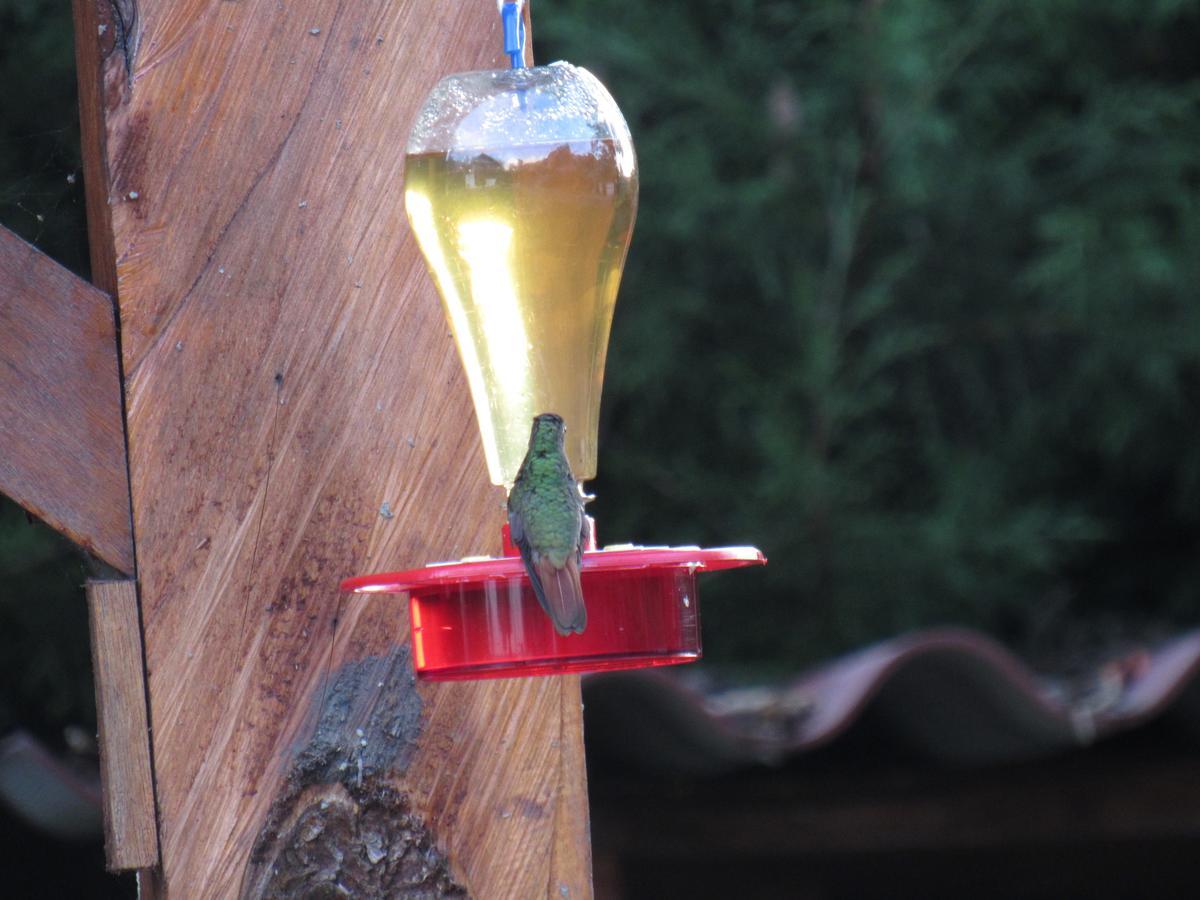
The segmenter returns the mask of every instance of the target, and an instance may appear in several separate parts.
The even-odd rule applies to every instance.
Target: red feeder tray
[[[504,526],[505,556],[440,563],[405,571],[352,577],[342,582],[343,591],[409,593],[414,667],[419,678],[431,680],[460,680],[573,673],[659,666],[694,661],[702,655],[695,573],[764,564],[765,556],[753,546],[710,549],[620,546],[584,551],[581,576],[589,618],[583,634],[560,636],[537,602],[520,557],[510,543]]]

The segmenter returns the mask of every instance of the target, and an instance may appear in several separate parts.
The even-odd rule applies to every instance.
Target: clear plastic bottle
[[[576,478],[587,481],[596,473],[598,414],[608,340],[617,292],[636,213],[638,190],[636,160],[627,126],[610,94],[591,73],[563,62],[546,66],[454,74],[440,81],[426,101],[407,144],[406,211],[439,292],[467,374],[492,482],[510,487],[525,453],[532,417],[543,412],[556,412],[565,419],[567,453]]]

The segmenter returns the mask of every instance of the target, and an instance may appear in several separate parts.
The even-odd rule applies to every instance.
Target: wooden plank
[[[407,657],[407,606],[397,598],[341,599],[337,582],[350,574],[498,550],[504,498],[488,483],[466,385],[438,302],[404,219],[402,147],[419,102],[442,74],[501,63],[495,2],[317,2],[149,0],[136,4],[133,40],[107,48],[93,26],[111,5],[84,0],[77,24],[81,78],[100,120],[85,151],[103,160],[91,239],[111,257],[122,322],[132,478],[165,891],[173,896],[285,896],[354,881],[362,896],[396,894],[401,878],[419,875],[427,889],[482,897],[591,896],[588,830],[578,681],[554,678],[436,686],[412,683]],[[379,864],[332,870],[305,849],[314,828],[323,835],[315,846]],[[411,869],[411,847],[427,847],[425,874]]]
[[[87,592],[99,732],[100,763],[107,864],[111,872],[147,868],[158,864],[158,847],[149,742],[141,632],[139,624],[136,584],[132,581],[88,581]]]
[[[106,142],[105,109],[109,103],[117,104],[127,86],[122,51],[123,47],[133,48],[136,43],[136,4],[131,0],[71,0],[76,33],[75,49],[79,99],[83,173],[92,281],[115,298],[117,283],[111,215],[105,190],[101,189],[108,181]],[[78,35],[87,35],[87,40],[80,39]]]
[[[133,571],[133,551],[114,315],[111,299],[0,226],[0,491],[93,553],[125,573]]]

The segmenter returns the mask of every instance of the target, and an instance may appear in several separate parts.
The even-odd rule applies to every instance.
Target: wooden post
[[[351,896],[589,897],[592,888],[578,680],[559,677],[438,686],[414,684],[407,653],[407,605],[392,597],[340,598],[337,582],[350,574],[498,550],[503,497],[489,485],[463,376],[437,300],[402,213],[405,136],[421,100],[442,74],[501,64],[499,21],[493,0],[288,1],[74,0],[93,272],[119,304],[133,515],[150,714],[162,871],[142,884],[173,898]]]

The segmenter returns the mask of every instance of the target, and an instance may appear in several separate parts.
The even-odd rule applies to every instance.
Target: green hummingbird
[[[507,506],[511,540],[519,550],[538,601],[560,635],[583,632],[586,626],[586,614],[580,576],[582,553],[589,527],[584,512],[585,498],[572,472],[564,450],[565,423],[558,414],[546,413],[534,417],[528,449],[508,497]]]

